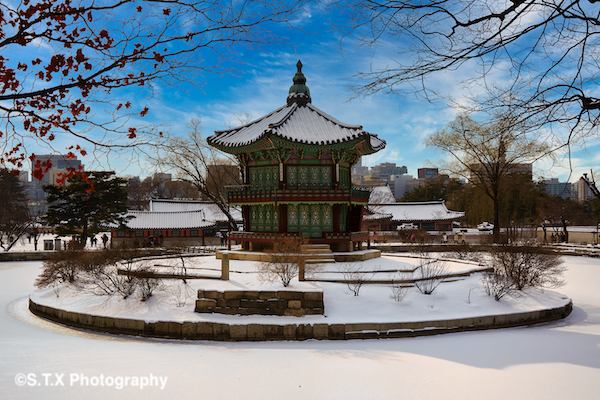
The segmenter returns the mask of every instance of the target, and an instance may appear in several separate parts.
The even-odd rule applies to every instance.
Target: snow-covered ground
[[[108,398],[151,399],[198,397],[220,399],[298,399],[302,398],[323,399],[482,399],[596,399],[600,390],[600,268],[598,259],[566,256],[566,285],[558,291],[572,298],[575,311],[565,320],[536,326],[403,339],[375,340],[230,343],[195,341],[174,341],[96,334],[74,330],[39,319],[27,312],[27,300],[42,263],[36,262],[0,262],[0,399],[104,399]],[[391,302],[403,308],[418,295],[411,292],[402,303]]]
[[[362,286],[357,297],[346,284],[326,282],[299,282],[295,278],[287,289],[309,291],[319,290],[324,292],[325,314],[296,317],[264,316],[256,315],[241,317],[236,315],[202,314],[194,312],[196,294],[198,290],[286,290],[279,281],[262,283],[256,269],[257,262],[230,260],[230,281],[192,279],[188,280],[188,291],[190,295],[184,307],[178,307],[176,303],[182,303],[181,280],[166,280],[148,301],[142,302],[139,295],[133,295],[124,300],[118,296],[98,296],[71,285],[59,289],[50,288],[32,293],[31,298],[37,303],[56,308],[96,315],[152,321],[207,321],[232,324],[261,323],[265,324],[328,323],[365,323],[404,322],[451,319],[503,314],[561,307],[569,302],[568,296],[552,291],[530,290],[517,299],[507,297],[498,302],[486,294],[480,282],[481,274],[476,273],[468,277],[453,278],[451,282],[444,282],[430,295],[421,294],[416,288],[408,288],[406,296],[400,303],[393,300],[390,284],[371,284]],[[407,279],[414,275],[410,273],[419,263],[419,259],[406,255],[397,254],[373,259],[360,263],[346,263],[324,264],[315,277],[323,279],[345,279],[341,271],[360,268],[367,278],[378,281]],[[221,262],[212,255],[185,259],[186,272],[191,275],[220,277]],[[161,259],[141,261],[144,266],[156,269],[160,272],[181,271],[182,262],[179,258]],[[485,269],[479,265],[472,263],[441,261],[448,272],[457,274]]]

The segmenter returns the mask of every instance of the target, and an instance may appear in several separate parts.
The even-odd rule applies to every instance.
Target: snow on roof
[[[216,204],[210,202],[194,200],[180,200],[154,199],[150,201],[150,211],[130,211],[127,215],[135,217],[128,221],[126,225],[132,229],[186,229],[206,227],[214,225],[217,222],[223,222],[228,220],[224,213],[220,210]],[[242,216],[240,209],[236,207],[230,207],[230,212],[233,218],[237,221],[242,221]]]
[[[188,229],[208,227],[214,225],[216,221],[206,219],[204,213],[200,210],[196,211],[168,212],[142,211],[129,211],[128,216],[134,217],[125,224],[131,229]]]
[[[396,222],[452,220],[461,218],[465,216],[465,212],[451,211],[446,208],[444,201],[434,201],[430,202],[405,202],[382,204],[369,204],[369,210],[376,214],[391,214],[391,220]]]
[[[395,197],[387,184],[383,186],[377,186],[372,188],[371,193],[369,197],[369,204],[374,204],[395,203],[396,201]]]
[[[323,145],[344,142],[363,136],[369,138],[369,144],[376,152],[385,146],[385,141],[363,130],[362,126],[346,124],[341,122],[309,103],[304,106],[294,103],[284,106],[268,114],[245,125],[224,130],[215,131],[215,135],[206,138],[210,144],[231,147],[243,146],[251,144],[259,140],[266,134],[272,134],[287,140],[301,143]]]

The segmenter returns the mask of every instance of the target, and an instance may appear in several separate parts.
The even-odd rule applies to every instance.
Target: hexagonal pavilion
[[[305,236],[312,244],[329,244],[334,251],[351,251],[357,244],[368,239],[368,232],[361,232],[363,207],[367,205],[370,189],[351,184],[351,168],[361,156],[374,153],[384,148],[386,143],[375,135],[364,131],[362,126],[342,123],[313,105],[300,60],[287,99],[287,104],[264,116],[242,126],[218,131],[207,139],[209,144],[236,157],[242,169],[243,185],[226,188],[229,204],[242,206],[244,221],[244,232],[231,232],[230,239],[243,242],[245,250],[260,250],[283,236]]]

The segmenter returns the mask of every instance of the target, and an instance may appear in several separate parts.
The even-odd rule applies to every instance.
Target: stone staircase
[[[302,254],[306,256],[305,264],[316,264],[335,263],[335,259],[333,254],[328,244],[313,244],[311,245],[302,245],[301,248]]]

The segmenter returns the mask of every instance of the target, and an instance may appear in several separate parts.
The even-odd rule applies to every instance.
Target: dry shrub
[[[424,258],[420,258],[420,265],[415,271],[417,276],[415,280],[415,285],[420,292],[427,295],[431,294],[449,275],[449,270],[445,262],[436,258],[432,259]]]
[[[521,291],[529,287],[546,288],[556,288],[565,284],[562,276],[566,268],[563,264],[562,256],[537,244],[529,243],[520,246],[510,245],[499,246],[493,250],[491,254],[492,258],[493,274],[497,276],[492,282],[499,282],[503,285],[508,285],[513,290]]]
[[[299,269],[304,268],[305,274],[310,275],[315,273],[321,268],[321,264],[306,264],[307,255],[302,253],[302,245],[307,244],[307,239],[300,237],[285,237],[276,241],[272,250],[266,252],[269,256],[269,260],[261,262],[257,265],[258,279],[263,282],[270,282],[281,281],[284,287],[288,287],[292,279],[299,275]]]
[[[403,300],[408,294],[412,288],[412,284],[408,283],[412,281],[412,272],[406,272],[398,271],[397,274],[389,273],[388,276],[391,283],[390,288],[392,292],[392,296],[395,301],[399,302]]]
[[[348,285],[349,290],[353,292],[354,296],[358,296],[363,285],[368,284],[372,280],[374,276],[377,271],[371,271],[365,270],[364,263],[341,263],[337,265],[337,269],[341,272],[344,278],[344,282]]]

